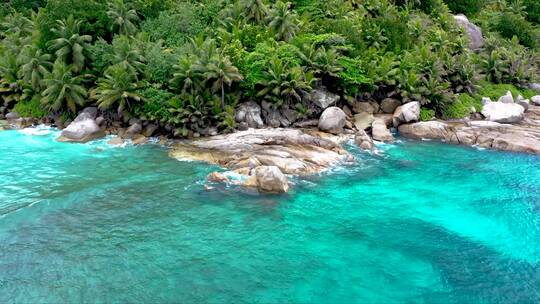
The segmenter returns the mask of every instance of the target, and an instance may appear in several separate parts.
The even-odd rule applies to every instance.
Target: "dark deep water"
[[[303,181],[296,180],[291,193],[285,196],[255,195],[235,188],[207,191],[202,187],[206,174],[217,168],[199,163],[181,162],[168,158],[166,149],[156,146],[113,148],[102,142],[80,145],[54,142],[55,130],[0,131],[0,303],[146,302],[229,303],[540,303],[540,157],[536,156],[479,150],[428,142],[407,142],[381,146],[380,156],[354,151],[359,162]]]

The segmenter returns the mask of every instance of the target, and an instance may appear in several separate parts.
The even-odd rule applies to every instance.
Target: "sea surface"
[[[101,141],[85,144],[68,144],[54,141],[59,131],[41,128],[0,132],[0,303],[352,303],[540,303],[540,157],[447,145],[435,142],[401,141],[393,145],[378,145],[378,153],[370,154],[349,147],[358,162],[306,179],[292,179],[294,186],[288,195],[260,195],[235,187],[218,186],[212,191],[204,190],[205,175],[220,168],[196,162],[181,162],[168,157],[166,148],[157,145],[112,147]]]

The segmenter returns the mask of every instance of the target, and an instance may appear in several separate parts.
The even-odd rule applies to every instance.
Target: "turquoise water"
[[[379,155],[360,153],[352,148],[359,162],[307,180],[293,180],[296,184],[287,196],[258,195],[235,188],[219,188],[213,191],[204,191],[204,177],[217,167],[169,159],[165,149],[156,145],[138,147],[112,148],[101,142],[80,145],[54,142],[55,132],[34,130],[39,136],[13,131],[0,131],[0,303],[146,302],[223,303],[540,303],[540,157],[536,156],[486,151],[427,142],[405,142],[380,147]]]

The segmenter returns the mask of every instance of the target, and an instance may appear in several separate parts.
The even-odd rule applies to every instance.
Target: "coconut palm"
[[[238,69],[233,65],[228,57],[221,54],[217,54],[209,63],[201,69],[202,66],[199,65],[195,71],[202,72],[207,82],[212,84],[212,89],[214,92],[221,91],[221,107],[223,111],[225,108],[225,86],[231,86],[233,82],[241,81],[243,78]]]
[[[41,50],[34,46],[28,45],[30,46],[25,47],[19,56],[18,60],[21,66],[18,72],[18,76],[26,83],[31,85],[32,89],[36,92],[42,90],[42,80],[52,67],[51,58],[51,54],[44,54]]]
[[[42,93],[42,103],[51,110],[57,112],[65,108],[75,114],[78,106],[81,107],[85,104],[88,95],[86,89],[82,86],[83,76],[79,75],[74,75],[73,68],[60,61],[58,61],[54,64],[52,72],[47,74],[43,81],[45,89]]]
[[[116,32],[122,35],[132,35],[137,32],[137,28],[136,24],[139,20],[137,12],[133,9],[129,9],[125,3],[121,0],[116,0],[109,3],[108,8],[107,15],[111,20],[111,31]]]
[[[314,57],[313,66],[316,72],[316,74],[322,76],[339,77],[338,73],[342,70],[338,62],[339,57],[339,53],[335,49],[331,48],[327,49],[322,45],[316,52]]]
[[[116,36],[112,43],[113,49],[113,54],[110,62],[114,65],[118,64],[122,65],[126,68],[131,70],[135,73],[144,73],[145,65],[145,59],[142,52],[139,48],[135,46],[133,39],[126,36]]]
[[[262,97],[271,102],[278,108],[286,103],[290,104],[295,101],[301,101],[302,95],[312,90],[311,84],[312,85],[315,79],[311,73],[305,73],[301,67],[293,67],[291,68],[285,65],[281,59],[275,57],[270,61],[270,65],[263,75],[264,80],[261,81],[257,84],[262,87],[257,96]]]
[[[257,23],[260,23],[267,18],[269,11],[265,1],[261,0],[245,0],[241,2],[244,9],[244,16],[249,20],[253,20]]]
[[[99,108],[104,109],[108,109],[114,106],[117,107],[117,112],[121,117],[130,111],[132,107],[132,103],[141,101],[142,97],[135,92],[139,87],[136,76],[133,71],[121,65],[113,65],[107,69],[104,75],[106,77],[98,79],[97,86],[94,92]]]
[[[173,77],[170,82],[172,88],[178,91],[183,94],[189,94],[193,96],[196,90],[200,88],[200,83],[201,81],[200,76],[193,68],[193,62],[196,60],[191,56],[184,56],[180,58],[178,65],[174,65],[175,72],[173,73]]]
[[[19,83],[17,73],[19,69],[19,65],[17,63],[16,57],[13,53],[9,52],[5,52],[0,58],[0,94],[4,102],[4,106],[10,106],[10,104],[17,102],[21,99],[22,89]]]
[[[281,40],[288,41],[293,38],[300,28],[299,24],[300,24],[298,16],[294,12],[290,10],[291,3],[289,2],[286,3],[279,1],[273,7],[271,11],[269,27],[271,28],[277,40]]]
[[[85,51],[89,48],[89,44],[92,40],[91,35],[80,35],[80,28],[82,21],[74,19],[74,18],[71,14],[66,20],[57,20],[57,27],[51,30],[53,33],[57,35],[57,38],[49,42],[49,46],[52,51],[55,51],[56,57],[68,65],[71,65],[74,72],[80,71],[84,68],[85,62]]]
[[[34,24],[31,19],[26,17],[20,13],[14,13],[3,18],[3,22],[0,22],[0,27],[2,31],[2,35],[16,34],[22,37],[31,35],[34,28]]]

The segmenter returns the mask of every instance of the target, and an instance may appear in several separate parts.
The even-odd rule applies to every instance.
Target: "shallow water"
[[[57,132],[46,129],[20,131],[5,131],[0,133],[0,303],[119,302],[250,303],[540,303],[540,157],[536,156],[479,150],[428,142],[407,142],[380,146],[380,155],[372,155],[351,149],[358,159],[358,163],[306,180],[296,180],[291,193],[285,196],[259,195],[233,188],[219,188],[214,191],[204,191],[204,176],[217,168],[194,162],[181,162],[168,158],[165,148],[154,145],[138,147],[112,148],[103,141],[80,145],[54,142]]]

